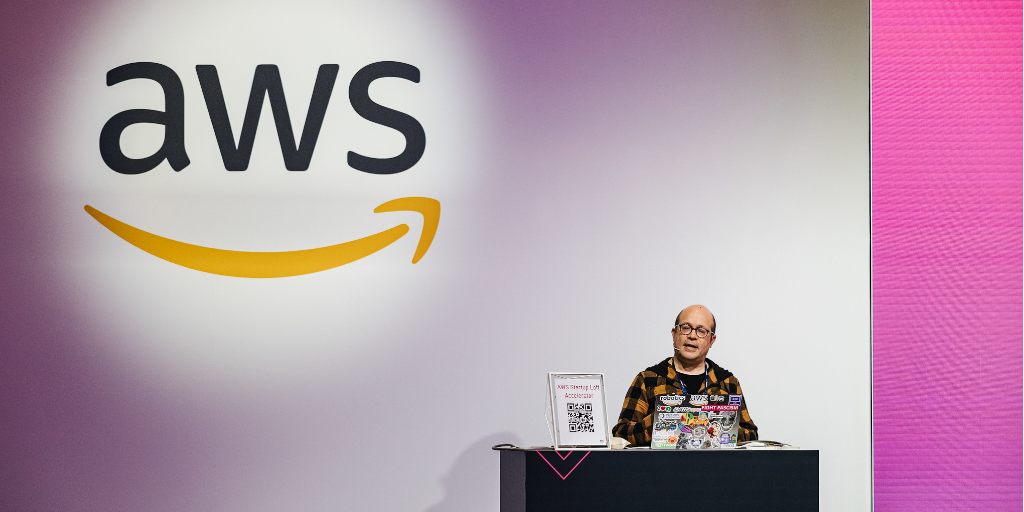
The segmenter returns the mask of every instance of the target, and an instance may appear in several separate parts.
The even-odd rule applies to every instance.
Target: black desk
[[[556,452],[550,449],[534,450],[515,450],[500,451],[500,512],[557,512],[613,510],[617,511],[696,510],[712,512],[743,510],[818,511],[818,450],[651,450],[647,449]]]

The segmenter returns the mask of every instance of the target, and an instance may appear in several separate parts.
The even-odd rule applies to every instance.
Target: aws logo
[[[339,71],[338,64],[320,65],[299,141],[296,145],[280,74],[277,65],[256,66],[245,115],[236,145],[216,67],[212,65],[196,65],[196,72],[204,97],[224,167],[227,171],[240,172],[248,168],[264,99],[269,98],[285,167],[288,171],[300,172],[308,169]],[[172,263],[200,271],[233,277],[266,278],[296,276],[334,268],[371,255],[398,240],[410,230],[405,223],[360,239],[325,247],[281,252],[247,252],[205,247],[162,237],[127,224],[86,205],[85,210],[110,231],[141,250]],[[165,110],[133,109],[120,112],[109,119],[100,132],[99,148],[102,159],[109,168],[121,174],[136,175],[150,171],[166,160],[174,171],[181,171],[191,163],[184,142],[184,92],[180,77],[170,68],[159,63],[138,62],[122,65],[107,72],[106,82],[109,87],[131,79],[149,79],[159,84],[164,94]],[[367,65],[354,74],[349,84],[349,101],[354,111],[364,119],[398,131],[406,140],[405,149],[398,156],[379,158],[348,152],[347,163],[354,170],[372,174],[395,174],[408,170],[419,161],[425,151],[425,133],[420,123],[412,116],[371,101],[368,92],[370,84],[379,78],[394,77],[419,83],[419,68],[402,62],[383,61]],[[423,230],[411,263],[417,263],[430,248],[439,222],[440,202],[424,197],[407,197],[382,203],[373,212],[415,211],[424,216]],[[125,156],[120,144],[121,135],[129,127],[140,122],[164,126],[164,139],[158,150],[143,159]]]
[[[689,403],[692,405],[706,405],[708,402],[708,395],[689,395]]]

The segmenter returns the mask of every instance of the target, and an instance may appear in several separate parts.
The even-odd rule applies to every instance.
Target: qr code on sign
[[[568,412],[569,432],[595,432],[592,403],[567,403]]]

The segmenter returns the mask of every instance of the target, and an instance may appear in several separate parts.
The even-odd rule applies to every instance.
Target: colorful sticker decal
[[[657,396],[657,402],[653,404],[654,418],[651,447],[655,449],[702,449],[735,448],[738,436],[738,404],[743,399],[738,395],[691,395],[687,397],[677,395]]]

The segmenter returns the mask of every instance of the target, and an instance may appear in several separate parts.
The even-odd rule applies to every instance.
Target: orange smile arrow
[[[173,240],[147,232],[120,221],[86,205],[85,210],[102,225],[129,243],[150,254],[175,264],[204,272],[234,277],[265,278],[287,277],[312,273],[330,269],[364,258],[388,246],[409,232],[408,225],[402,224],[370,236],[331,246],[303,250],[279,252],[256,252],[236,251],[204,247]],[[424,219],[422,233],[411,263],[417,263],[429,249],[437,229],[440,213],[440,203],[434,199],[422,197],[408,197],[389,201],[375,208],[374,212],[414,211],[422,214]]]

